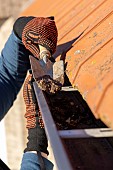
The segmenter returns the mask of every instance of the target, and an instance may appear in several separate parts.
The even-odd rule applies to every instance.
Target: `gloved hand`
[[[48,18],[40,17],[35,17],[29,16],[31,17],[21,17],[17,19],[15,23],[13,28],[14,32],[15,33],[17,37],[21,39],[26,48],[27,49],[36,57],[40,58],[39,53],[40,53],[40,49],[39,44],[42,48],[43,47],[49,51],[51,55],[55,52],[57,43],[57,39],[58,35],[57,29],[54,21],[54,17],[46,17]]]
[[[44,128],[44,126],[41,115],[36,99],[33,87],[33,82],[34,80],[31,73],[26,80],[24,86],[23,91],[23,95],[26,107],[26,110],[25,117],[27,120],[27,126],[26,126],[28,129],[28,141],[26,149],[25,148],[24,152],[30,151],[34,151],[46,153],[48,156],[48,152],[47,150],[48,144]]]

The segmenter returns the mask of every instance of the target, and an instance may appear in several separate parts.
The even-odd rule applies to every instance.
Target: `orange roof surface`
[[[113,98],[112,100],[113,92],[113,31],[113,4],[112,0],[62,0],[64,1],[58,0],[36,0],[19,15],[23,15],[27,16],[31,15],[36,16],[45,16],[43,17],[51,16],[55,16],[56,25],[57,25],[59,34],[58,39],[58,43],[57,50],[54,56],[56,60],[63,59],[67,64],[66,73],[73,87],[78,89],[89,106],[96,118],[100,118],[107,126],[113,128]]]

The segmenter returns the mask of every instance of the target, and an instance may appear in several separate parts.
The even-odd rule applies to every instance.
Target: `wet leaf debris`
[[[92,128],[96,127],[95,124],[95,119],[93,116],[93,115],[85,101],[84,101],[82,97],[78,91],[60,91],[53,95],[50,95],[46,94],[48,104],[52,115],[55,122],[56,126],[58,129],[59,130],[79,129],[82,128]]]

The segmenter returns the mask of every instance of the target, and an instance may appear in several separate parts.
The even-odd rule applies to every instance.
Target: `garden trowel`
[[[30,58],[30,62],[33,75],[34,79],[37,80],[41,77],[46,76],[44,75],[49,75],[52,79],[57,81],[61,84],[63,85],[64,83],[64,65],[63,60],[58,61],[54,62],[54,63],[50,61],[50,60],[46,58],[40,59],[40,60],[35,57],[30,55],[29,58]]]

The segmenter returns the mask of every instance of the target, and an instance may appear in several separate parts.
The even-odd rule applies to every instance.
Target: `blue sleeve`
[[[18,93],[23,83],[26,76],[27,71],[30,67],[29,60],[29,53],[25,48],[21,41],[21,40],[18,39],[13,32],[12,32],[7,41],[1,53],[0,60],[0,120],[2,119],[13,104],[14,100],[15,100]]]
[[[40,167],[40,165],[38,155],[34,153],[33,153],[28,152],[24,153],[22,160],[21,166],[21,170],[41,170]],[[46,169],[47,170],[53,170],[53,163],[48,160],[45,158],[43,158]]]

